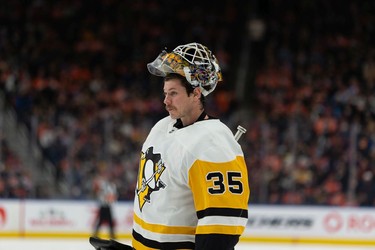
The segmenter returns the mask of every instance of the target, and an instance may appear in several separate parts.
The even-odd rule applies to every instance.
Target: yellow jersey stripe
[[[132,243],[133,248],[139,250],[157,250],[156,248],[152,248],[144,246],[144,245],[133,238]]]
[[[183,234],[194,235],[195,233],[196,228],[195,227],[183,226],[164,226],[166,225],[148,223],[144,221],[135,214],[134,215],[134,222],[141,226],[143,228],[147,230],[155,233],[166,234]]]
[[[202,226],[199,226],[198,225],[196,234],[222,234],[239,235],[243,233],[245,229],[245,227],[243,226],[237,226],[219,225],[206,225]]]

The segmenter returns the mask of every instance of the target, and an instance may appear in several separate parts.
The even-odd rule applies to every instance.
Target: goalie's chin
[[[173,119],[177,119],[180,118],[178,114],[175,113],[177,112],[171,111],[167,111],[169,112],[169,116]]]

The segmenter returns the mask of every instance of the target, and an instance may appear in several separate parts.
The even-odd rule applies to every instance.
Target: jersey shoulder
[[[236,157],[236,156],[243,155],[242,149],[238,143],[234,138],[234,136],[230,129],[223,123],[217,119],[211,119],[195,123],[193,126],[186,127],[186,129],[179,139],[185,145],[186,149],[198,159],[210,161],[227,161]]]
[[[169,116],[167,116],[158,121],[151,129],[149,134],[147,138],[148,139],[154,138],[155,136],[160,137],[160,136],[164,138],[167,134],[172,132],[173,128],[173,124],[177,121],[174,119],[173,119]]]

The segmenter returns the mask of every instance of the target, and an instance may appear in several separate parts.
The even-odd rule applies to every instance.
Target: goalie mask
[[[154,75],[164,77],[171,73],[176,73],[184,76],[193,87],[200,87],[203,95],[206,96],[214,90],[218,82],[222,80],[222,74],[217,59],[208,48],[198,43],[189,43],[189,44],[177,46],[171,53],[164,51],[152,62],[147,65],[149,72]]]

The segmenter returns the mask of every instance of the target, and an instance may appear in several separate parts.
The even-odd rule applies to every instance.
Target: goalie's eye
[[[169,92],[164,92],[164,97],[171,96],[169,97],[173,97],[179,94],[178,93],[177,91],[171,91]]]

